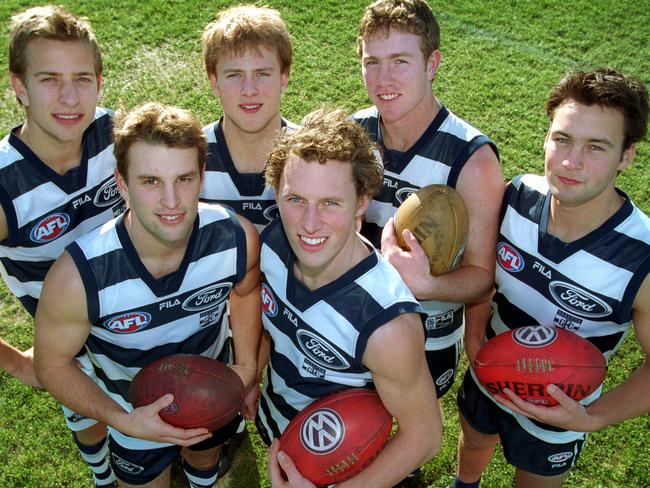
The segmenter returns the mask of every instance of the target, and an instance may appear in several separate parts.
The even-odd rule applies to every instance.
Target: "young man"
[[[157,413],[172,403],[173,395],[167,395],[148,406],[133,409],[128,396],[129,383],[140,368],[158,358],[178,353],[223,357],[228,329],[227,303],[230,297],[231,325],[237,363],[232,366],[247,387],[256,379],[256,355],[261,331],[257,232],[251,224],[218,205],[198,204],[203,177],[206,143],[199,122],[186,111],[150,102],[117,119],[114,135],[118,188],[128,204],[129,211],[72,243],[52,268],[45,281],[36,320],[35,364],[40,379],[49,391],[64,404],[109,425],[111,464],[123,485],[170,486],[170,464],[181,450],[185,472],[194,486],[213,486],[217,477],[220,445],[234,432],[240,418],[211,435],[204,429],[178,429],[161,421]],[[84,346],[97,375],[94,382],[75,367],[74,353]]]
[[[360,23],[358,47],[366,90],[374,106],[355,114],[355,118],[383,148],[385,173],[382,191],[371,203],[366,213],[362,231],[398,271],[415,296],[420,300],[428,315],[425,323],[427,360],[439,399],[452,387],[461,353],[464,329],[464,304],[480,298],[491,289],[494,277],[495,253],[491,245],[496,239],[498,215],[503,193],[503,183],[495,144],[484,135],[444,107],[433,94],[431,85],[440,66],[439,27],[431,9],[424,0],[379,0],[367,7]],[[409,194],[429,184],[444,184],[456,188],[465,201],[469,214],[469,234],[461,265],[457,270],[438,276],[431,276],[426,255],[410,232],[405,230],[403,238],[412,251],[404,251],[397,246],[392,216]]]
[[[282,136],[271,154],[266,171],[267,183],[276,190],[280,217],[263,231],[261,252],[263,321],[268,337],[264,356],[270,359],[257,418],[258,428],[267,444],[280,435],[294,416],[318,397],[347,388],[374,385],[384,404],[399,424],[397,433],[378,457],[360,474],[338,486],[390,487],[414,468],[432,457],[440,446],[442,429],[440,413],[423,351],[424,337],[419,305],[394,269],[355,230],[355,223],[381,185],[382,169],[375,159],[374,148],[363,130],[341,111],[330,112],[318,111],[305,118],[302,127]],[[282,485],[274,445],[268,465],[274,485]]]
[[[617,174],[632,163],[637,144],[646,134],[648,119],[648,92],[640,80],[609,69],[570,73],[551,90],[546,106],[550,123],[545,142],[545,176],[525,175],[515,178],[506,190],[497,249],[496,290],[492,300],[468,309],[468,352],[471,360],[486,337],[525,325],[542,324],[568,329],[593,342],[608,358],[617,351],[633,325],[646,357],[650,349],[650,220],[615,186]],[[578,403],[553,385],[546,389],[560,404],[555,407],[540,407],[525,402],[510,392],[511,401],[500,400],[483,390],[468,371],[458,397],[462,430],[459,446],[459,471],[455,487],[478,487],[482,472],[489,463],[496,443],[500,440],[507,461],[516,467],[516,484],[520,487],[560,487],[579,455],[588,433],[650,411],[650,366],[647,360],[621,384],[599,397],[601,391]]]
[[[278,215],[273,189],[265,185],[263,170],[274,143],[283,128],[295,126],[280,116],[281,97],[287,87],[292,59],[292,46],[287,28],[277,10],[249,5],[230,8],[223,11],[205,28],[202,39],[205,66],[214,94],[219,98],[223,111],[222,118],[204,128],[209,144],[205,186],[201,196],[204,200],[227,205],[254,223],[259,232]]]
[[[9,68],[12,86],[18,101],[25,109],[25,121],[0,142],[0,271],[9,288],[20,300],[30,314],[34,316],[45,275],[54,261],[75,238],[111,219],[123,210],[123,201],[118,192],[113,174],[115,167],[111,137],[111,112],[96,107],[101,87],[102,59],[96,39],[88,22],[54,5],[29,9],[13,17],[9,43]],[[109,485],[115,481],[106,460],[105,425],[64,409],[68,425],[72,430],[84,460],[90,465],[97,485]],[[27,385],[41,386],[34,373],[31,349],[21,352],[0,339],[0,367]]]

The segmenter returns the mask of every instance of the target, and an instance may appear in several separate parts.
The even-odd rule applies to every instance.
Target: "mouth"
[[[327,239],[326,237],[308,237],[303,235],[299,235],[300,240],[304,245],[309,246],[319,246],[324,243]]]
[[[63,124],[73,124],[81,121],[84,117],[82,113],[76,113],[74,114],[52,114],[56,121]]]
[[[581,182],[577,180],[571,178],[559,176],[557,176],[557,179],[562,183],[566,185],[571,186],[581,184]]]
[[[176,224],[182,221],[185,215],[184,213],[177,213],[173,214],[156,214],[159,220],[166,224]]]
[[[400,96],[398,93],[388,93],[384,94],[378,94],[378,98],[382,100],[383,101],[388,102],[392,101],[396,99]]]
[[[249,113],[254,113],[260,110],[262,106],[262,104],[240,104],[239,106],[244,112]]]

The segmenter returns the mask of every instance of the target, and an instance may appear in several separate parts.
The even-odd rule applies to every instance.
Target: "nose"
[[[74,80],[70,80],[64,79],[61,84],[59,92],[59,99],[61,103],[67,106],[72,107],[76,106],[79,101],[79,95],[77,89],[75,85]]]
[[[313,234],[321,228],[321,220],[319,208],[316,204],[308,204],[303,214],[303,220],[302,225],[304,230],[309,234]]]
[[[161,204],[166,208],[171,209],[175,209],[179,205],[180,201],[179,195],[177,190],[174,184],[169,183],[163,185],[161,199]]]
[[[392,79],[392,70],[390,62],[382,62],[379,63],[377,76],[380,83],[389,83]]]
[[[563,166],[568,169],[573,170],[581,169],[583,166],[584,157],[583,148],[577,145],[574,145],[569,152],[563,162]]]
[[[255,74],[251,75],[246,75],[242,82],[241,91],[242,95],[249,96],[257,94],[257,82]]]

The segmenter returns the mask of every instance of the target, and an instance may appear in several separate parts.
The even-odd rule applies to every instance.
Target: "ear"
[[[17,98],[19,99],[23,106],[27,107],[30,105],[27,90],[25,85],[19,74],[11,73],[10,78],[12,86]]]
[[[427,78],[429,81],[433,81],[441,62],[441,55],[440,51],[436,49],[432,52],[427,61],[427,65],[426,69],[427,71]]]
[[[288,86],[289,75],[288,71],[281,74],[281,94],[284,94]]]
[[[625,150],[624,150],[622,155],[621,160],[617,167],[617,171],[621,171],[627,168],[632,162],[634,158],[636,151],[636,144],[632,144]]]
[[[366,210],[367,210],[370,203],[371,198],[366,194],[359,197],[357,206],[357,210],[355,214],[355,217],[359,217],[365,214]]]
[[[103,79],[101,74],[100,74],[98,75],[97,76],[97,87],[98,95],[102,94],[101,93],[101,90]]]
[[[129,195],[127,183],[119,171],[116,168],[114,171],[114,175],[118,189],[121,195],[125,202],[129,203]]]
[[[213,94],[217,97],[221,97],[220,96],[216,74],[212,73],[208,75],[210,82]]]

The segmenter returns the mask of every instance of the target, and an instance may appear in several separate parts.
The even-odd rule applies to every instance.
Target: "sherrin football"
[[[406,250],[410,250],[402,238],[403,229],[407,228],[411,231],[429,258],[430,270],[433,275],[439,275],[455,269],[460,264],[467,240],[469,219],[464,201],[458,192],[449,186],[436,184],[426,186],[413,193],[401,204],[396,213],[395,220],[396,237],[399,246]]]
[[[473,363],[474,372],[482,385],[492,394],[499,394],[507,398],[502,392],[503,388],[508,388],[524,400],[538,405],[553,406],[558,404],[546,391],[546,385],[554,384],[573,399],[579,400],[592,394],[603,382],[606,372],[606,359],[597,347],[586,339],[572,332],[552,326],[543,326],[539,325],[517,328],[500,334],[487,341],[479,351]]]
[[[136,374],[130,385],[130,398],[134,408],[150,404],[169,392],[174,395],[174,402],[159,412],[160,419],[174,426],[188,429],[193,428],[204,427],[211,431],[219,429],[235,418],[242,406],[244,395],[244,386],[237,374],[225,364],[209,357],[185,354],[177,354],[161,358],[147,365]]]
[[[392,425],[392,417],[384,406],[376,392],[361,388],[353,388],[331,394],[317,400],[298,413],[287,426],[280,439],[280,449],[289,455],[302,475],[319,487],[342,482],[361,472],[380,452],[388,441]]]

